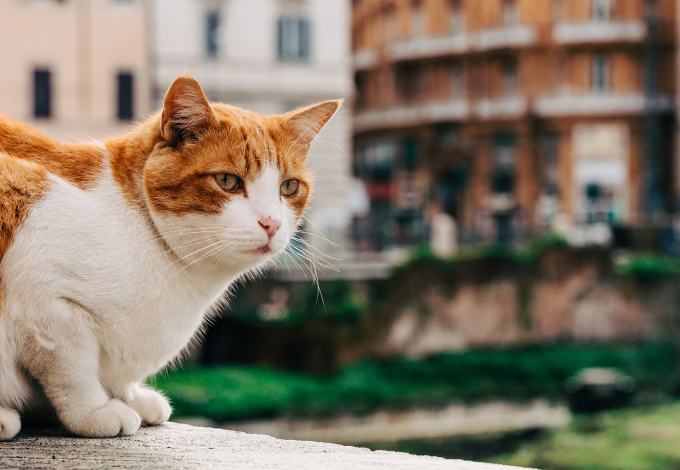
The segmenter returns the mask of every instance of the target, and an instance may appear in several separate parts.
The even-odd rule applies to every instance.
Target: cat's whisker
[[[181,269],[172,275],[168,280],[168,281],[172,279],[178,275],[183,271],[191,266],[196,263],[202,260],[216,252],[222,249],[222,247],[220,246],[203,255],[197,259],[181,268]],[[223,242],[219,242],[219,244],[227,243],[223,241],[221,241]]]
[[[329,156],[325,154],[317,153],[311,153],[306,155],[308,156],[306,157],[320,157],[325,158],[339,165],[340,165],[340,162],[336,159]]]
[[[336,261],[343,261],[339,258],[335,258],[325,253],[324,253],[316,247],[312,245],[302,238],[298,236],[296,236],[293,238],[302,243],[308,248],[315,251],[317,253],[321,256],[325,257],[324,258]]]
[[[231,245],[228,246],[224,248],[225,252],[221,254],[219,258],[214,261],[214,265],[217,265],[222,262],[222,261],[225,257],[231,255],[229,254],[233,253],[237,246]]]
[[[337,243],[331,241],[326,237],[322,234],[318,234],[307,231],[301,229],[297,229],[295,234],[299,233],[315,237],[325,241],[335,247],[341,247],[341,245]]]
[[[321,140],[317,138],[317,139],[314,140],[316,144],[317,143],[324,143],[329,144],[335,147],[341,151],[344,155],[348,155],[347,154],[346,150],[341,147],[337,144],[333,142],[324,140]]]
[[[149,260],[161,256],[168,253],[174,253],[180,249],[185,248],[199,244],[204,243],[214,237],[214,235],[210,235],[202,238],[194,239],[190,242],[176,247],[173,247],[168,250],[162,251],[148,256],[142,259]]]
[[[317,288],[317,301],[320,297],[324,308],[324,312],[326,310],[325,303],[321,289],[316,265],[313,261],[309,260],[312,266],[311,270],[308,266],[308,268],[313,278],[313,282],[314,282]],[[306,265],[299,256],[301,256],[308,260],[310,259],[302,255],[296,253],[296,256]]]
[[[309,272],[312,277],[312,282],[315,282],[316,278],[314,270],[308,265],[306,261],[301,258],[298,254],[293,251],[288,252],[297,258],[303,266],[307,268]],[[309,280],[306,275],[304,269],[301,269],[307,280],[309,283]]]
[[[316,266],[320,266],[326,268],[336,271],[338,271],[338,269],[327,261],[319,258],[312,253],[307,250],[303,247],[299,246],[291,245],[292,249],[312,263]]]
[[[205,228],[201,229],[197,228],[195,229],[186,229],[169,232],[162,234],[152,238],[153,242],[154,241],[166,238],[175,237],[181,236],[187,234],[205,233],[216,232],[226,230],[223,228]]]
[[[182,257],[171,263],[162,269],[161,272],[165,270],[179,262],[180,262],[189,257],[201,252],[202,251],[224,242],[220,241],[204,247],[197,250],[187,255]]]
[[[324,232],[328,230],[324,228],[319,225],[310,219],[306,216],[303,216],[303,219],[308,222],[315,228],[321,232]]]

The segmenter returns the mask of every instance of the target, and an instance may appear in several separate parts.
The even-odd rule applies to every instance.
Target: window
[[[400,96],[407,101],[410,101],[418,97],[419,97],[422,83],[421,82],[422,77],[420,71],[416,65],[409,65],[402,65],[397,71],[396,80],[397,88]]]
[[[355,88],[356,92],[355,105],[357,109],[361,109],[367,106],[367,94],[369,75],[365,72],[357,72],[355,76]]]
[[[398,154],[398,143],[394,139],[388,138],[373,140],[356,147],[355,160],[357,167],[357,174],[364,179],[373,182],[386,182],[391,180],[394,167],[395,160]],[[389,197],[389,193],[384,195]]]
[[[207,58],[214,59],[218,57],[220,50],[220,14],[219,10],[211,10],[206,13],[205,20],[205,51]]]
[[[603,56],[597,56],[593,58],[592,65],[592,90],[597,93],[603,93],[608,91],[609,85],[609,61],[607,57]]]
[[[416,0],[412,5],[411,20],[411,37],[414,38],[424,37],[426,34],[426,18],[425,11],[421,2]]]
[[[120,72],[117,76],[117,116],[119,120],[132,120],[134,116],[134,78],[132,73],[128,72]]]
[[[591,0],[592,12],[592,17],[594,21],[606,21],[610,19],[611,8],[611,4],[610,0]]]
[[[513,194],[515,187],[515,174],[514,170],[515,162],[515,135],[502,133],[494,136],[493,149],[493,168],[491,182],[492,193],[497,194]]]
[[[555,196],[557,193],[558,171],[558,156],[559,134],[555,132],[550,132],[542,135],[539,139],[539,148],[542,182],[542,193],[548,196]]]
[[[402,142],[402,166],[405,171],[412,172],[417,169],[421,147],[419,139],[415,137],[407,137]]]
[[[503,26],[507,27],[516,25],[518,18],[515,0],[503,0],[502,9],[502,18]]]
[[[33,74],[34,90],[34,118],[50,118],[52,114],[51,73],[48,69],[36,69]]]
[[[453,35],[461,34],[465,32],[466,27],[465,20],[465,16],[462,3],[462,0],[450,0],[449,21],[449,33]]]
[[[503,95],[506,97],[511,97],[517,94],[518,90],[518,68],[516,63],[508,63],[503,66],[502,71],[502,79]]]
[[[450,94],[451,98],[464,98],[466,92],[465,75],[464,70],[462,65],[456,65],[451,69],[450,76]]]
[[[278,57],[280,61],[295,61],[304,62],[309,61],[311,54],[311,26],[309,21],[305,19],[297,17],[283,17],[278,20]]]

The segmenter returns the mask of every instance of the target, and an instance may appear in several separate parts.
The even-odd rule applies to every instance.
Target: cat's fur
[[[340,101],[331,101],[277,116],[263,116],[224,104],[208,102],[195,79],[185,75],[174,82],[166,96],[164,109],[133,129],[128,135],[97,144],[65,144],[54,142],[28,126],[0,115],[0,441],[12,438],[20,431],[20,413],[45,396],[69,431],[82,436],[100,437],[132,434],[142,423],[159,424],[168,419],[172,410],[164,396],[142,384],[143,380],[171,362],[195,335],[210,308],[236,278],[263,265],[285,249],[306,208],[312,188],[304,162],[312,139],[338,109]],[[216,181],[215,174],[236,174],[244,184],[228,191]],[[291,178],[299,181],[298,192],[291,196],[281,194],[280,185]]]

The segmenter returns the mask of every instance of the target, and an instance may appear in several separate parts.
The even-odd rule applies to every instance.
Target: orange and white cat
[[[262,267],[286,248],[304,213],[313,188],[304,162],[312,140],[338,109],[340,101],[330,101],[282,115],[264,116],[220,103],[209,103],[195,79],[184,75],[174,82],[165,96],[164,108],[126,135],[96,144],[63,144],[52,141],[29,126],[0,116],[0,440],[12,439],[21,429],[20,413],[46,397],[65,426],[76,435],[98,437],[134,434],[142,422],[154,425],[165,422],[172,412],[166,398],[141,383],[176,358],[200,327],[211,307],[234,281],[248,272]]]

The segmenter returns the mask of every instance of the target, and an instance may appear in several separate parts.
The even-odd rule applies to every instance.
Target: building
[[[427,240],[427,221],[433,212],[444,212],[456,220],[461,242],[508,241],[551,230],[563,231],[576,242],[603,241],[611,235],[608,229],[665,223],[675,208],[674,176],[676,8],[675,0],[356,0],[353,12],[353,54],[356,88],[354,134],[354,172],[365,181],[371,204],[370,216],[355,219],[354,236],[357,248],[372,250]]]
[[[155,96],[159,107],[164,92],[176,76],[189,72],[198,80],[209,99],[224,102],[262,113],[281,113],[322,100],[349,97],[352,92],[350,36],[351,7],[348,0],[241,0],[219,1],[179,0],[155,0],[152,6]],[[315,231],[314,224],[324,228],[324,235],[342,246],[351,217],[347,210],[347,188],[350,175],[351,139],[351,121],[349,112],[341,110],[324,129],[312,147],[308,163],[316,178],[315,195],[309,217],[308,232]],[[309,243],[320,242],[320,236],[307,236]],[[322,249],[328,252],[333,247],[324,243]]]
[[[0,0],[0,61],[2,68],[0,75],[0,113],[30,123],[53,138],[65,141],[92,138],[101,139],[121,133],[135,120],[143,118],[151,109],[148,64],[147,20],[144,3],[140,0]]]

